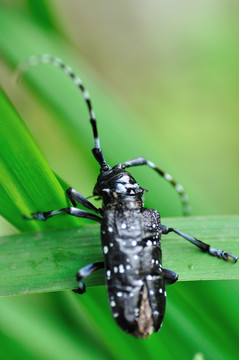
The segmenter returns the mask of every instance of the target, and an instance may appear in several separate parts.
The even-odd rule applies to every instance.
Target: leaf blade
[[[80,225],[81,221],[77,222],[75,218],[67,218],[63,220],[63,223],[56,219],[51,223],[37,223],[32,221],[28,222],[23,219],[22,215],[30,216],[31,212],[44,211],[60,208],[67,206],[67,203],[64,190],[49,166],[41,152],[19,116],[3,92],[0,92],[1,126],[0,149],[1,147],[0,168],[0,186],[3,199],[0,203],[0,213],[5,216],[13,225],[22,230],[37,230],[50,228],[63,227],[75,226],[74,224]]]
[[[1,276],[0,283],[0,295],[13,295],[23,293],[52,291],[69,290],[76,286],[74,274],[82,267],[90,263],[103,260],[100,240],[99,225],[89,225],[82,228],[74,229],[49,231],[37,233],[28,233],[0,238],[0,272]],[[183,239],[169,235],[162,241],[163,255],[163,265],[177,272],[181,281],[232,279],[239,279],[239,265],[203,254],[199,249],[190,245]],[[206,242],[219,247],[223,246],[228,250],[238,255],[239,243],[238,231],[239,227],[239,216],[224,216],[219,217],[201,217],[165,219],[165,223],[172,224],[186,232],[196,235]],[[103,271],[98,271],[86,279],[86,286],[95,286],[104,284],[104,278]],[[5,278],[9,278],[6,284]]]

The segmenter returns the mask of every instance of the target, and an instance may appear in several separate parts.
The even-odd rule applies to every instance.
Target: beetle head
[[[133,176],[123,169],[121,163],[111,168],[109,168],[105,171],[101,171],[100,175],[98,176],[96,185],[94,189],[93,194],[98,196],[103,197],[103,200],[107,200],[113,202],[113,200],[130,201],[139,201],[142,197],[146,190],[140,187],[136,181]]]

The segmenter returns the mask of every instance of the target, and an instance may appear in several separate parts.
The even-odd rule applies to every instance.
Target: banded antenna
[[[93,155],[101,167],[101,170],[106,171],[110,168],[105,162],[98,135],[96,120],[94,110],[93,110],[89,94],[85,88],[80,78],[74,74],[73,70],[63,62],[60,58],[52,56],[48,54],[43,54],[41,55],[33,55],[19,65],[17,71],[17,81],[21,81],[20,80],[24,72],[30,67],[36,66],[40,64],[51,64],[63,70],[65,74],[71,78],[75,84],[81,91],[88,108],[90,116],[90,122],[93,130],[94,142],[94,147],[92,150]]]

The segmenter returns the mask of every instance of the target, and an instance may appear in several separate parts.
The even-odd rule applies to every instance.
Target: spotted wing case
[[[131,210],[127,209],[117,209],[105,210],[101,227],[101,238],[104,255],[106,280],[107,287],[110,306],[114,317],[119,326],[126,332],[138,337],[145,338],[154,331],[158,331],[162,323],[165,310],[165,296],[163,275],[161,265],[161,258],[160,235],[161,235],[159,214],[156,210],[146,209]]]

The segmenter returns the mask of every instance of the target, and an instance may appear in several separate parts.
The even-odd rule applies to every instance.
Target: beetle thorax
[[[101,172],[97,180],[97,183],[94,189],[94,195],[97,195],[101,197],[103,201],[103,208],[109,208],[118,206],[122,206],[132,208],[139,208],[143,206],[142,197],[145,192],[145,190],[139,186],[139,185],[132,176],[131,174],[121,168],[120,164],[105,172]]]

